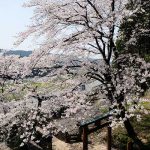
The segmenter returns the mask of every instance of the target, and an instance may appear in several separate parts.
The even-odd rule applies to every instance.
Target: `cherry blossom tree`
[[[63,99],[69,106],[65,111],[65,117],[78,112],[81,109],[87,110],[89,104],[86,100],[86,95],[84,92],[80,94],[75,90],[81,83],[85,84],[90,81],[98,81],[100,84],[96,88],[96,92],[92,91],[93,93],[98,95],[102,93],[105,95],[106,99],[109,103],[109,105],[112,115],[110,118],[112,121],[111,127],[117,124],[123,124],[126,129],[129,136],[131,138],[141,147],[143,144],[139,139],[130,122],[130,118],[134,116],[137,109],[146,113],[147,113],[140,104],[140,95],[143,91],[141,84],[146,83],[150,76],[149,71],[150,65],[146,64],[144,60],[135,55],[128,54],[124,55],[119,55],[115,43],[119,26],[123,17],[131,15],[134,10],[126,10],[125,4],[129,1],[125,0],[54,0],[32,0],[24,5],[26,7],[34,7],[33,23],[29,27],[27,31],[20,33],[19,38],[16,44],[19,44],[32,35],[39,37],[41,42],[38,49],[32,54],[30,61],[35,67],[44,55],[48,55],[49,53],[58,54],[65,57],[65,63],[59,62],[52,58],[48,61],[52,67],[50,68],[57,70],[54,74],[58,76],[62,75],[66,75],[66,82],[68,81],[76,83],[67,91],[68,94],[64,95]],[[77,82],[74,81],[74,77],[76,77]],[[139,121],[140,117],[138,114],[137,118]],[[44,60],[40,62],[44,62]]]
[[[19,58],[19,56],[7,56],[3,55],[5,56],[0,56],[0,79],[1,93],[4,93],[5,89],[5,85],[9,82],[7,81],[12,81],[14,82],[25,77],[26,75],[30,73],[31,69],[29,72],[29,62],[28,58]]]
[[[83,1],[79,0],[74,1],[70,0],[60,1],[62,0],[54,1],[44,1],[32,0],[24,6],[28,7],[35,7],[35,14],[33,18],[34,22],[29,28],[26,32],[22,33],[18,42],[20,43],[29,36],[34,34],[41,37],[41,36],[45,37],[42,46],[38,47],[41,53],[47,53],[51,51],[59,52],[72,55],[80,55],[80,57],[96,57],[103,60],[103,68],[100,67],[99,63],[83,63],[82,67],[83,73],[86,77],[91,78],[97,80],[102,83],[101,90],[106,94],[107,100],[109,100],[111,106],[113,110],[116,109],[115,113],[118,112],[115,118],[120,118],[124,124],[129,136],[136,142],[140,143],[140,142],[128,118],[129,118],[128,111],[126,106],[126,102],[130,101],[132,107],[135,102],[136,106],[138,101],[133,98],[128,97],[132,95],[135,96],[139,96],[139,94],[142,90],[140,83],[146,82],[147,78],[149,78],[149,65],[143,63],[145,62],[138,57],[129,55],[125,56],[119,56],[115,43],[118,28],[123,17],[128,16],[132,14],[134,10],[129,11],[125,9],[127,1],[113,0],[106,1],[92,0],[94,1],[87,0]],[[123,64],[128,61],[127,65]],[[67,66],[63,68],[67,68]]]

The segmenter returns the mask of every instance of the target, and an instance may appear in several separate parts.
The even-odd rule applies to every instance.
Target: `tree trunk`
[[[141,140],[137,137],[137,135],[134,130],[133,126],[131,124],[129,119],[128,118],[125,122],[124,120],[124,125],[128,134],[129,137],[133,140],[136,145],[138,145],[139,149],[140,150],[144,150],[144,145]]]

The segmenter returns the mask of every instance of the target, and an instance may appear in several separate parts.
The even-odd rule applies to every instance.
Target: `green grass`
[[[55,90],[62,90],[69,87],[71,85],[67,84],[61,84],[61,82],[59,81],[55,82],[57,81],[53,82],[55,81],[50,81],[46,82],[33,82],[26,84],[28,85],[32,88],[38,87],[37,88],[37,90],[43,91],[41,90],[45,91],[43,90],[49,90],[47,91],[51,92]]]
[[[150,110],[150,102],[146,101],[145,102],[141,102],[141,105],[144,106],[145,109]]]
[[[5,93],[3,94],[3,98],[7,101],[9,101],[16,100],[16,101],[24,98],[24,97],[27,92],[25,91],[20,91],[16,93]]]
[[[108,113],[109,109],[108,107],[102,107],[101,106],[100,111],[102,114]]]
[[[23,84],[24,84],[26,88],[22,90],[22,89],[21,85],[13,83],[9,83],[9,82],[5,85],[4,89],[4,93],[3,94],[1,88],[0,91],[0,95],[2,95],[5,100],[10,101],[16,99],[14,100],[18,100],[23,99],[23,98],[27,93],[28,90],[33,90],[31,89],[37,88],[37,93],[43,94],[47,93],[51,93],[55,91],[59,91],[60,89],[60,91],[70,87],[72,85],[66,84],[61,84],[61,80],[62,81],[65,79],[61,78],[56,80],[56,79],[52,81],[50,80],[46,82],[38,81],[37,82],[35,81],[25,80]],[[20,89],[17,92],[13,91],[14,92],[9,92],[9,89],[14,89],[16,88]]]

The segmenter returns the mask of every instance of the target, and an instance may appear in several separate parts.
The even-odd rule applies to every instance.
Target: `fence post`
[[[112,131],[111,127],[108,126],[107,129],[107,150],[111,150],[111,139],[112,141],[111,137],[112,139],[111,133],[111,129]]]
[[[52,143],[53,137],[51,135],[50,140],[48,145],[48,149],[50,150],[54,149],[52,147]]]
[[[96,127],[97,126],[101,125],[101,121],[99,120],[95,122]]]
[[[133,143],[131,142],[133,141],[129,141],[127,144],[127,150],[132,150]]]
[[[70,142],[70,138],[68,132],[66,132],[65,135],[65,142],[68,143]]]
[[[89,127],[85,126],[83,128],[83,150],[88,150],[88,128]]]

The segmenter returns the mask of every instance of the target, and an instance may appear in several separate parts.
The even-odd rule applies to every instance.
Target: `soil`
[[[101,131],[99,131],[95,133],[90,135],[89,138],[89,142],[88,146],[89,150],[107,150],[106,135],[106,130],[104,130],[100,132]],[[82,142],[76,143],[71,144],[67,143],[64,142],[55,137],[54,136],[52,140],[53,144],[53,150],[83,150]],[[6,146],[5,143],[0,143],[0,150],[12,150]],[[112,150],[117,150],[113,148],[112,148]]]
[[[91,134],[89,137],[89,142],[88,146],[89,150],[107,150],[107,144],[105,140],[106,138],[106,131],[103,131],[99,133]],[[54,150],[83,150],[82,142],[70,144],[68,143],[66,143],[60,140],[55,137],[53,137],[53,146]],[[117,150],[113,148],[112,148],[112,150]]]
[[[6,146],[5,143],[0,143],[0,150],[12,150]]]

